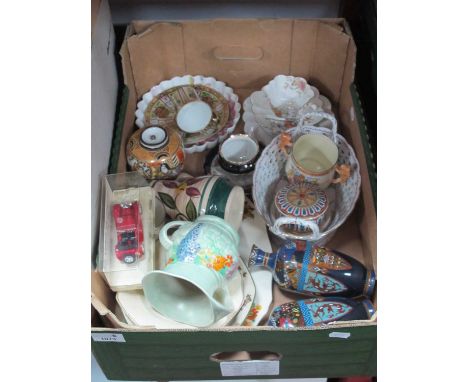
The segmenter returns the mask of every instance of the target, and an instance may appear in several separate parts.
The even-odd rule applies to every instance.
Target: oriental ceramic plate
[[[137,106],[136,117],[136,125],[141,128],[154,125],[175,129],[183,135],[184,149],[186,153],[202,152],[215,146],[233,132],[240,117],[240,104],[237,97],[231,88],[226,86],[222,81],[216,81],[213,77],[193,76],[188,75],[183,77],[175,77],[170,80],[164,81],[152,88],[148,93],[144,94]],[[201,101],[209,105],[212,111],[212,118],[208,125],[200,131],[192,133],[185,133],[177,125],[177,114],[184,105],[193,101]]]
[[[199,132],[183,134],[184,146],[189,147],[191,145],[204,142],[216,135],[225,127],[229,117],[229,108],[228,101],[218,92],[204,85],[184,85],[171,88],[157,95],[148,105],[144,113],[144,120],[146,126],[156,125],[162,127],[177,130],[179,129],[176,120],[178,112],[182,107],[190,102],[197,101],[201,101],[210,106],[213,117],[205,128]]]

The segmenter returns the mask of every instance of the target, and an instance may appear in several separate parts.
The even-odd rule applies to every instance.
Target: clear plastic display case
[[[113,291],[141,289],[141,280],[146,273],[154,269],[155,243],[155,198],[153,190],[142,176],[136,172],[105,175],[102,182],[101,217],[98,269],[104,276]]]

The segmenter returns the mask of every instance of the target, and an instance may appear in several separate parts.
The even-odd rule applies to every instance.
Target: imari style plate
[[[240,117],[240,111],[241,107],[236,94],[224,82],[218,81],[212,77],[186,75],[182,77],[177,77],[163,81],[144,94],[137,105],[135,124],[141,129],[150,125],[172,128],[183,136],[184,146],[184,151],[188,153],[201,152],[214,147],[233,132]],[[197,103],[202,103],[209,106],[212,112],[212,117],[207,126],[201,130],[185,132],[177,125],[177,117],[184,105]],[[186,122],[191,120],[187,114]]]
[[[201,131],[194,133],[187,133],[183,136],[184,146],[188,146],[206,141],[218,133],[225,127],[229,117],[229,107],[228,102],[220,93],[215,90],[203,85],[184,85],[171,88],[161,93],[152,100],[145,111],[145,123],[149,125],[155,125],[175,129],[179,129],[176,120],[178,111],[187,103],[200,100],[209,105],[213,113],[213,117],[207,126]]]

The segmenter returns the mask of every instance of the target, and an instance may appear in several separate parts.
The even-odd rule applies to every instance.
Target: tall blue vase
[[[265,252],[254,245],[249,258],[249,267],[263,266],[272,271],[274,280],[281,289],[309,296],[341,296],[346,297],[371,296],[375,287],[376,281],[375,274],[372,270],[368,270],[364,265],[352,257],[334,250],[322,247],[313,247],[312,242],[298,241],[289,241],[277,251],[272,253]]]

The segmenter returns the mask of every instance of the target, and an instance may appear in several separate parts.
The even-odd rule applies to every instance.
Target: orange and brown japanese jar
[[[177,132],[161,127],[155,126],[151,126],[142,129],[138,129],[130,138],[127,144],[126,153],[128,163],[132,170],[138,172],[148,179],[173,179],[182,171],[185,157],[181,136]]]

